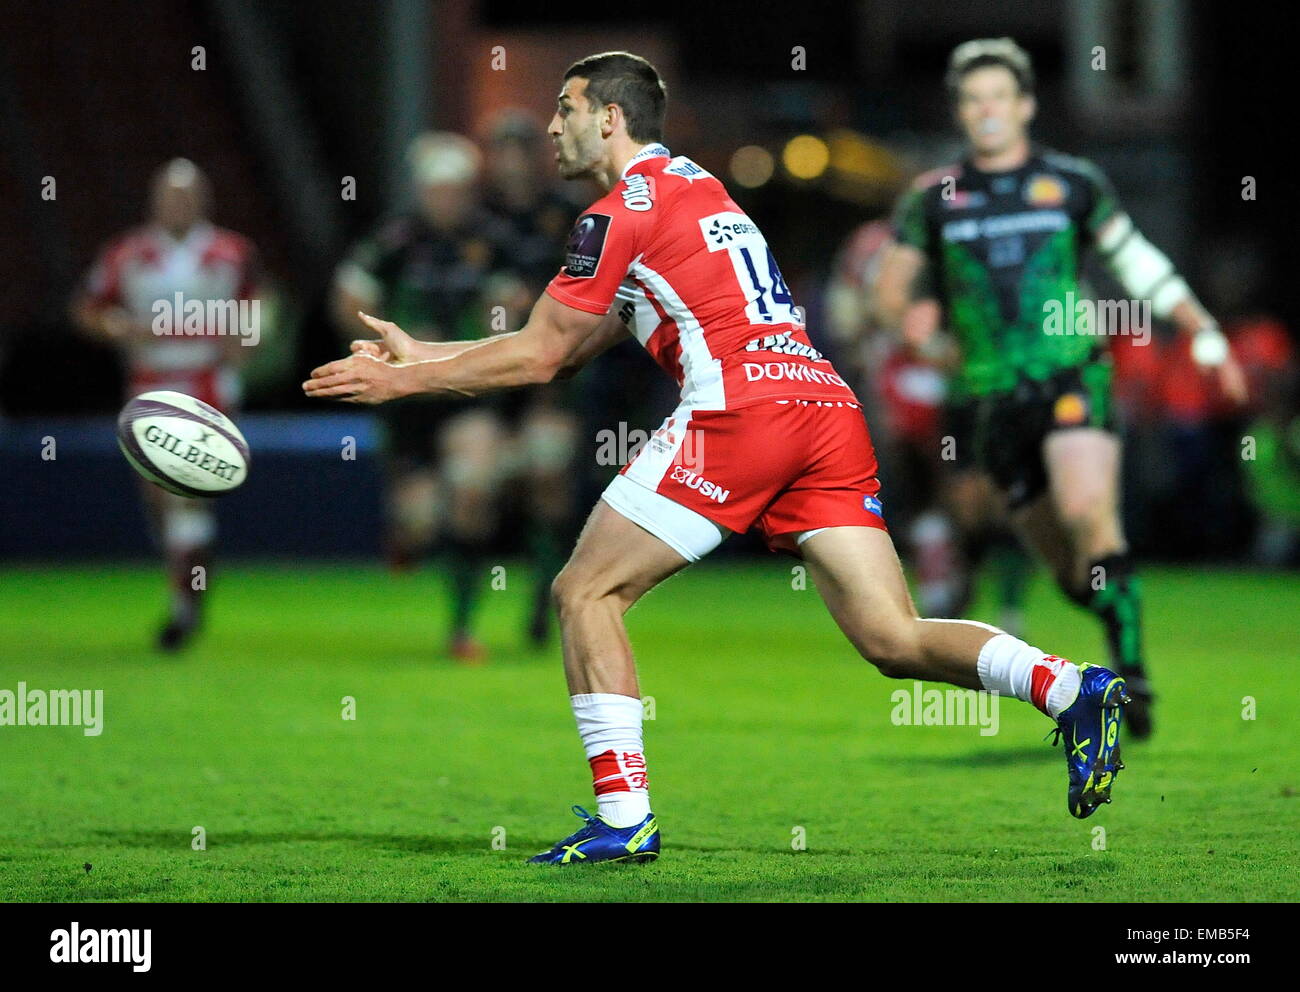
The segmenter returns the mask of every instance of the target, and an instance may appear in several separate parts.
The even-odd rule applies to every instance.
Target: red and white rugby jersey
[[[177,293],[183,301],[228,301],[251,300],[255,294],[254,251],[251,241],[236,233],[204,222],[194,226],[179,240],[157,226],[146,226],[129,231],[104,247],[87,277],[87,288],[93,307],[120,306],[142,323],[153,326],[160,311],[154,305],[165,300],[174,314]],[[153,376],[214,370],[223,363],[229,342],[205,325],[205,334],[168,334],[129,344],[128,358],[134,376]]]
[[[798,399],[857,403],[849,386],[811,345],[772,252],[759,229],[731,198],[720,181],[688,158],[673,155],[665,146],[652,143],[630,160],[619,183],[578,218],[567,245],[566,264],[548,285],[547,292],[565,305],[603,315],[613,306],[648,352],[682,387],[682,408],[705,410],[736,409],[764,401]]]

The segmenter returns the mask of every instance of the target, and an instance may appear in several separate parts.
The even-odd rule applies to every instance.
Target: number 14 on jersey
[[[768,244],[756,225],[746,215],[735,212],[723,212],[701,219],[700,226],[710,252],[726,250],[730,255],[739,285],[747,300],[746,313],[752,324],[799,323],[794,312],[792,297]]]

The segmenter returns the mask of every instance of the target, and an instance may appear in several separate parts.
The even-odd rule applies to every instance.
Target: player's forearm
[[[1132,298],[1151,301],[1153,313],[1159,318],[1172,320],[1181,327],[1181,319],[1192,319],[1195,310],[1202,316],[1207,316],[1196,301],[1190,289],[1169,258],[1138,231],[1127,215],[1119,214],[1106,224],[1098,238],[1098,246],[1103,262]],[[1184,318],[1177,316],[1180,311]]]
[[[1195,334],[1206,326],[1215,324],[1214,320],[1197,299],[1189,290],[1188,294],[1173,307],[1170,314],[1170,320],[1179,331],[1186,334]]]
[[[482,346],[496,339],[508,335],[498,335],[489,338],[474,340],[452,341],[415,341],[416,353],[413,361],[421,361],[448,359],[453,358],[470,349]]]
[[[1152,310],[1157,317],[1170,320],[1179,331],[1192,337],[1193,357],[1203,366],[1220,366],[1228,357],[1228,345],[1215,320],[1205,309],[1167,256],[1143,237],[1127,215],[1120,214],[1113,218],[1099,234],[1098,245],[1107,266],[1133,298],[1151,300]]]
[[[522,331],[501,335],[477,342],[447,342],[453,345],[468,345],[451,355],[433,356],[403,366],[408,372],[407,387],[410,394],[426,393],[450,395],[475,396],[495,391],[552,381],[563,360],[546,355],[530,344]]]

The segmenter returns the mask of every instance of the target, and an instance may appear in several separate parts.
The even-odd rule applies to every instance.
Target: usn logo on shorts
[[[671,476],[671,480],[682,484],[691,489],[697,490],[701,495],[718,503],[724,503],[729,496],[731,491],[711,481],[706,480],[698,474],[680,465],[674,466]]]
[[[863,508],[879,517],[883,520],[883,509],[881,501],[875,496],[869,495],[863,496]]]

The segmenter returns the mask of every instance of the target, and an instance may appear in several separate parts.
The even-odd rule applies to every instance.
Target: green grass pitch
[[[1297,873],[1300,583],[1290,576],[1149,568],[1145,575],[1151,667],[1161,697],[1157,737],[1127,746],[1113,804],[1084,822],[1067,815],[1063,753],[1043,740],[1051,724],[1023,703],[1002,701],[998,734],[982,737],[974,726],[895,726],[890,693],[911,683],[888,681],[850,651],[810,588],[792,589],[791,560],[697,566],[653,593],[628,616],[645,695],[654,697],[655,720],[646,722],[651,787],[664,838],[664,856],[652,866],[537,867],[521,861],[577,827],[570,803],[591,804],[589,776],[571,719],[557,649],[531,653],[520,645],[529,579],[523,565],[506,568],[507,589],[486,593],[481,627],[494,658],[483,668],[458,667],[441,657],[445,602],[436,573],[393,578],[374,566],[225,566],[213,574],[208,631],[182,659],[160,658],[147,648],[162,605],[162,578],[147,566],[0,569],[0,687],[104,689],[103,735],[66,727],[0,727],[0,899],[29,901],[566,900],[1155,900],[1291,901],[1300,895]],[[1061,601],[1040,576],[1031,589],[1029,640],[1077,660],[1101,660],[1101,634],[1089,617]],[[356,720],[343,720],[343,696],[356,698]],[[207,850],[192,850],[193,828],[204,828]],[[1255,700],[1255,719],[1243,719],[1244,697]]]

